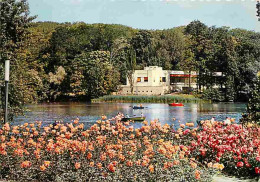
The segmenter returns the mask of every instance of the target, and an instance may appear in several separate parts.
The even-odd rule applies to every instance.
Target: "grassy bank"
[[[176,102],[189,103],[208,102],[208,101],[197,98],[195,96],[191,95],[179,94],[181,95],[173,95],[155,96],[144,96],[130,95],[126,96],[120,95],[108,95],[95,99],[90,100],[93,102],[125,102],[144,103],[167,103]]]

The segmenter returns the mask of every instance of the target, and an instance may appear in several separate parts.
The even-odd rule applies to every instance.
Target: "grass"
[[[129,95],[125,96],[121,95],[108,95],[95,99],[90,100],[93,102],[124,102],[143,103],[169,103],[174,102],[191,103],[208,102],[192,95],[189,95],[181,94],[179,95],[172,95],[154,96],[145,96]]]

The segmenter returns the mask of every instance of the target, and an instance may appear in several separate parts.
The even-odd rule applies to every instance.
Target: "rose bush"
[[[223,168],[222,164],[216,163],[206,166],[203,165],[190,155],[190,147],[181,144],[182,128],[174,133],[169,125],[161,126],[160,122],[152,121],[149,125],[146,121],[141,128],[136,129],[128,122],[115,122],[105,121],[106,117],[101,118],[105,120],[99,120],[88,129],[84,130],[84,125],[77,120],[72,123],[53,125],[42,127],[40,122],[30,124],[26,123],[20,126],[10,126],[7,122],[0,130],[0,178],[6,180],[29,181],[135,181],[211,181],[211,177],[214,172]],[[183,131],[183,135],[189,135],[189,133],[195,133],[196,129]]]
[[[178,138],[179,142],[188,146],[191,155],[199,161],[207,164],[211,162],[219,162],[225,165],[223,170],[225,173],[239,177],[259,177],[260,159],[260,129],[259,125],[253,124],[242,125],[240,124],[233,124],[225,126],[222,122],[214,122],[213,124],[209,121],[205,121],[202,125],[201,130],[192,132],[186,129],[183,130]]]

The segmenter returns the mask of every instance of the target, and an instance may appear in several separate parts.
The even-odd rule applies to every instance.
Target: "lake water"
[[[241,117],[242,113],[246,111],[246,103],[218,103],[214,104],[206,103],[190,103],[184,104],[184,107],[176,107],[168,106],[168,104],[154,103],[145,103],[141,104],[146,108],[142,110],[133,110],[132,106],[139,104],[131,103],[90,103],[68,102],[63,103],[48,103],[33,105],[28,105],[27,108],[31,111],[25,112],[25,116],[19,116],[14,119],[14,124],[21,124],[25,122],[29,122],[42,121],[46,125],[52,123],[56,120],[61,120],[65,122],[68,122],[76,118],[80,118],[80,122],[84,122],[88,126],[100,118],[101,115],[103,114],[110,118],[114,116],[119,112],[126,114],[130,116],[139,116],[143,113],[144,116],[146,116],[146,120],[150,121],[155,119],[159,119],[162,124],[166,123],[171,124],[177,124],[189,122],[196,122],[196,120],[201,120],[210,119],[215,116],[217,120],[223,120],[227,117],[235,118],[237,122]],[[138,127],[141,123],[136,123],[135,126]],[[173,118],[177,118],[174,122]]]

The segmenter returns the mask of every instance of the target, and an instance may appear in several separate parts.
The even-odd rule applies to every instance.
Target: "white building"
[[[179,91],[189,87],[189,75],[191,79],[191,86],[192,88],[196,88],[197,86],[196,82],[197,78],[197,76],[196,72],[191,72],[191,76],[187,72],[181,71],[163,70],[162,67],[154,66],[148,66],[150,67],[145,67],[144,70],[135,70],[133,77],[134,94],[137,95],[163,95],[167,93],[170,93],[174,91]],[[121,88],[118,94],[123,95],[131,94],[131,90],[129,81],[127,78],[127,85],[121,85]]]

